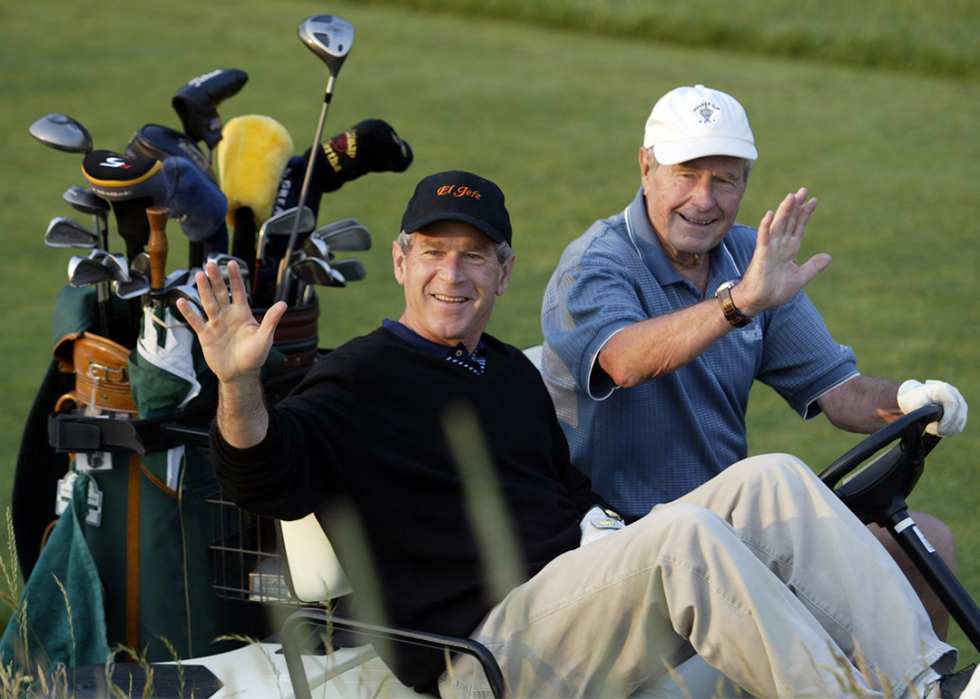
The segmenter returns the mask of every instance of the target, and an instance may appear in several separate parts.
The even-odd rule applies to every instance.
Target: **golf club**
[[[298,33],[303,43],[324,62],[330,74],[327,85],[322,109],[301,189],[297,208],[302,209],[306,203],[317,153],[320,149],[320,141],[336,78],[350,50],[354,37],[354,29],[350,23],[334,15],[316,15],[305,20],[298,28]],[[292,230],[286,252],[280,265],[280,273],[276,289],[276,300],[280,300],[285,292],[281,283],[283,273],[295,248],[299,229],[299,223],[297,219]]]
[[[29,133],[37,140],[48,147],[67,152],[89,153],[93,147],[93,140],[88,131],[78,122],[72,118],[61,114],[53,113],[45,116],[33,123],[29,128]]]
[[[102,248],[108,251],[108,214],[111,209],[109,202],[96,195],[92,190],[78,185],[73,185],[63,194],[63,198],[71,207],[80,212],[92,215],[97,230],[101,234]]]
[[[97,304],[99,316],[99,332],[104,337],[109,337],[110,329],[111,299],[109,288],[110,272],[102,262],[102,257],[106,256],[103,250],[93,250],[92,255],[88,257],[73,256],[70,261],[68,270],[70,286],[74,288],[84,288],[95,284],[97,291]],[[101,258],[98,253],[102,253]]]
[[[233,255],[225,253],[210,253],[207,258],[206,262],[213,261],[218,267],[227,286],[230,288],[230,280],[228,272],[228,264],[232,261],[236,262],[242,275],[243,281],[247,294],[251,294],[249,279],[249,266],[245,261]]]
[[[309,207],[303,206],[301,216],[296,215],[300,207],[287,209],[272,216],[265,221],[260,228],[257,245],[256,262],[253,272],[253,296],[257,295],[259,275],[264,257],[268,236],[272,234],[290,234],[298,225],[298,230],[305,231],[312,231],[315,226],[315,215]]]
[[[330,262],[334,259],[335,255],[331,250],[329,245],[321,239],[310,236],[304,240],[301,249],[303,253],[307,256],[321,259],[325,261]]]
[[[107,270],[112,281],[122,283],[127,283],[131,280],[131,276],[128,262],[123,254],[112,254],[106,253],[100,260]]]
[[[360,281],[366,277],[366,268],[361,260],[352,258],[333,261],[331,265],[334,271],[340,273],[347,282]]]
[[[149,292],[150,288],[149,277],[143,274],[131,271],[130,272],[130,281],[126,282],[116,281],[113,282],[113,288],[117,296],[124,300],[128,300],[140,297]]]
[[[59,216],[54,218],[50,221],[45,234],[45,244],[50,247],[61,248],[96,248],[99,243],[99,236],[89,229],[71,219]]]
[[[334,252],[341,252],[368,251],[371,247],[371,237],[368,229],[353,218],[346,218],[318,228],[310,235],[327,243]]]
[[[335,270],[323,259],[304,256],[289,265],[289,274],[304,283],[325,286],[346,286],[346,281],[342,274]]]

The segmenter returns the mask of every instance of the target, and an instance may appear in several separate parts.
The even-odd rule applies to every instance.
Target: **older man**
[[[872,696],[929,696],[980,690],[968,672],[951,675],[957,652],[934,636],[925,611],[880,545],[802,463],[786,455],[750,459],[685,497],[624,528],[569,460],[566,441],[538,372],[520,351],[484,333],[496,297],[506,291],[515,259],[510,248],[511,228],[501,191],[492,183],[469,173],[448,171],[421,180],[402,220],[403,232],[393,246],[395,278],[404,286],[405,308],[400,318],[327,354],[288,398],[271,407],[263,402],[259,373],[286,305],[276,304],[259,325],[248,310],[242,276],[230,263],[231,295],[214,263],[196,276],[207,321],[178,301],[219,381],[219,406],[211,442],[215,469],[225,489],[245,510],[291,520],[315,511],[329,529],[331,508],[352,509],[364,530],[372,566],[346,566],[356,596],[378,588],[389,620],[397,625],[456,636],[472,636],[485,644],[500,662],[511,697],[624,696],[694,651],[756,696],[833,696],[839,693],[839,668],[847,668],[857,691]],[[457,658],[450,674],[439,651],[407,646],[385,659],[404,683],[430,690],[439,676],[442,697],[489,697],[486,680],[472,659]],[[511,529],[519,558],[513,590],[498,590],[480,547],[465,492],[475,487],[481,495],[498,488],[508,515],[494,525],[496,539]],[[487,440],[494,476],[472,482],[456,468],[441,421],[463,403],[473,408]],[[378,574],[374,585],[365,581],[367,567]],[[862,656],[875,674],[861,675]],[[346,546],[337,553],[349,564]]]
[[[595,489],[629,519],[642,516],[654,505],[679,498],[747,455],[745,416],[750,388],[756,379],[771,386],[806,420],[824,413],[834,425],[853,432],[870,433],[902,414],[936,401],[944,404],[944,419],[929,429],[941,435],[956,435],[966,425],[967,405],[955,387],[940,382],[896,381],[859,375],[853,350],[835,342],[802,288],[832,261],[823,253],[797,266],[801,237],[817,204],[803,187],[762,218],[758,231],[735,222],[757,152],[744,108],[730,95],[699,85],[674,89],[657,102],[647,122],[639,157],[641,188],[623,213],[598,222],[568,246],[547,288],[541,315],[545,337],[543,372],[570,444],[573,463],[590,476]],[[956,554],[948,528],[935,518],[916,512],[914,518],[953,567]],[[887,536],[877,530],[914,579],[942,636],[949,617]]]

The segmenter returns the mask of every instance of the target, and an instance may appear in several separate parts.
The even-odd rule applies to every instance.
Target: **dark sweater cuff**
[[[210,447],[213,454],[221,456],[226,464],[233,466],[237,465],[244,466],[250,464],[263,463],[271,459],[275,453],[275,440],[270,438],[271,430],[268,431],[263,441],[251,447],[241,449],[233,446],[225,440],[218,427],[217,417],[211,422],[210,433]]]

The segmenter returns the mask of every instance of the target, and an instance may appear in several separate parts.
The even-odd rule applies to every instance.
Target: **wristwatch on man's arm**
[[[731,289],[738,284],[738,280],[730,280],[721,284],[716,291],[716,297],[719,301],[725,317],[734,327],[739,328],[743,327],[751,323],[752,318],[741,313],[735,304],[731,297]]]

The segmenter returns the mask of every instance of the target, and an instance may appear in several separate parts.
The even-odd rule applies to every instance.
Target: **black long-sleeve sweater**
[[[579,546],[581,516],[595,504],[606,505],[590,488],[588,478],[570,464],[567,443],[538,372],[519,350],[484,334],[487,362],[482,375],[416,348],[382,328],[325,355],[290,396],[269,410],[269,432],[262,443],[246,450],[234,449],[212,428],[212,458],[219,481],[236,503],[248,512],[289,520],[317,512],[343,562],[348,558],[344,533],[330,526],[329,506],[343,501],[354,506],[368,540],[390,624],[460,637],[467,637],[498,600],[492,597],[465,508],[461,479],[443,436],[442,415],[458,400],[474,407],[490,449],[521,553],[524,573],[529,579],[555,557]],[[428,683],[445,669],[441,652],[398,645],[395,658],[385,658],[403,684],[418,686]],[[356,596],[364,571],[344,564]]]

